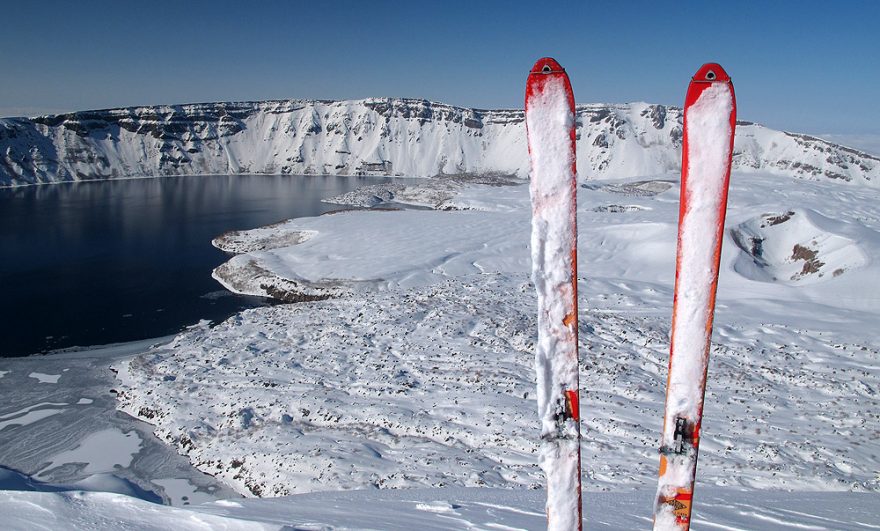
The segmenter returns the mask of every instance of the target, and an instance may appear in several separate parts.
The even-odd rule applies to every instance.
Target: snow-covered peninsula
[[[211,103],[98,110],[29,118],[0,118],[0,186],[66,181],[152,176],[243,173],[365,175],[424,177],[459,174],[497,174],[527,178],[528,162],[523,111],[463,108],[424,100],[380,98],[348,101],[289,100],[234,103]],[[581,179],[616,179],[671,172],[679,170],[683,112],[677,107],[640,103],[621,104],[590,104],[577,106],[577,162]],[[748,121],[737,124],[733,170],[746,172],[759,171],[811,179],[830,179],[877,186],[880,181],[880,158],[807,135],[776,131]]]

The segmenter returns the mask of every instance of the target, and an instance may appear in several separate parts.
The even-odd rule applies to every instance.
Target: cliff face
[[[457,173],[528,175],[528,160],[523,111],[466,109],[423,100],[401,99],[371,99],[354,101],[274,101],[243,103],[216,103],[100,110],[31,118],[0,119],[0,186],[139,176],[248,173],[431,176]],[[599,178],[614,179],[678,171],[682,133],[681,108],[635,103],[615,105],[595,104],[578,106],[578,166],[581,179]],[[750,122],[738,123],[733,169],[768,171],[811,179],[833,179],[876,186],[880,179],[880,158],[804,135],[775,131]]]

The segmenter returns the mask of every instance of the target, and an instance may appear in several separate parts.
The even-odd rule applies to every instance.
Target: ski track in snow
[[[486,210],[457,213],[419,212],[361,212],[279,224],[277,231],[309,229],[318,232],[306,242],[283,249],[239,255],[259,260],[272,255],[274,267],[308,277],[315,263],[343,272],[369,262],[387,272],[380,290],[365,284],[339,299],[248,310],[215,327],[198,327],[180,334],[172,343],[120,365],[120,408],[154,425],[156,434],[183,453],[200,469],[219,477],[247,496],[271,496],[338,489],[455,486],[538,487],[544,479],[535,462],[539,444],[534,392],[535,295],[528,278],[528,248],[516,239],[528,237],[528,193],[525,187],[474,187],[461,191],[453,202]],[[878,345],[869,326],[877,317],[878,300],[857,295],[877,292],[879,275],[873,262],[827,281],[803,285],[758,280],[735,272],[743,251],[730,240],[724,244],[697,485],[809,491],[878,491]],[[580,193],[580,334],[584,480],[586,489],[611,490],[654,485],[668,355],[678,189],[668,176],[625,184],[592,182]],[[880,240],[869,191],[775,177],[733,174],[728,228],[792,204],[832,219],[822,229],[849,236],[867,256],[877,256]],[[393,239],[372,240],[372,254],[360,243],[382,227],[394,232],[399,218],[410,232],[405,246]],[[463,257],[458,267],[439,266],[413,277],[414,265],[445,256]],[[641,207],[630,211],[596,208],[623,202]],[[480,270],[460,266],[480,260]],[[830,193],[842,202],[829,208]],[[344,232],[353,222],[361,231]]]

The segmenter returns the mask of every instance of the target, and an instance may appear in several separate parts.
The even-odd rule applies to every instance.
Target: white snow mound
[[[800,285],[827,281],[867,264],[868,257],[855,241],[835,232],[835,225],[841,223],[830,220],[811,210],[792,209],[779,213],[767,213],[742,223],[731,231],[734,240],[742,252],[734,264],[735,271],[750,279],[767,282],[777,282],[790,285]]]

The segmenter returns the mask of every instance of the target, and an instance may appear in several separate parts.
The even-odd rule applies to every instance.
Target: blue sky
[[[151,104],[282,98],[348,99],[375,96],[407,96],[485,108],[521,106],[526,73],[533,62],[544,54],[557,58],[569,72],[578,103],[640,101],[681,105],[689,77],[704,62],[719,61],[735,80],[740,118],[782,129],[811,133],[880,134],[880,109],[877,94],[880,83],[880,2],[745,1],[619,2],[457,2],[316,2],[81,1],[5,0],[0,23],[0,116]]]

